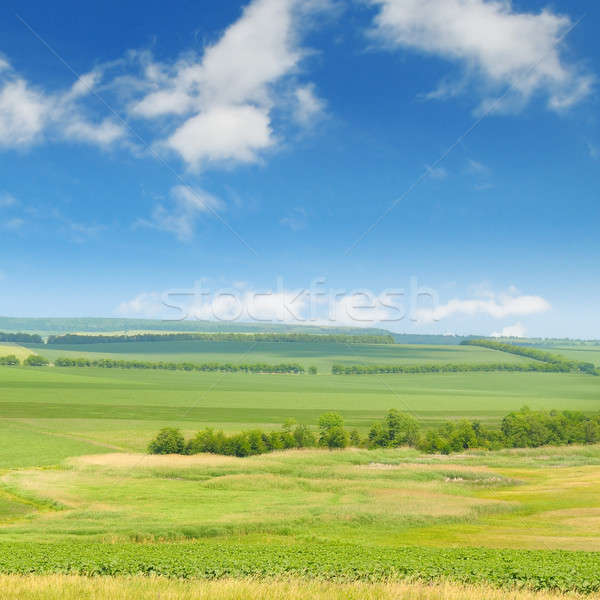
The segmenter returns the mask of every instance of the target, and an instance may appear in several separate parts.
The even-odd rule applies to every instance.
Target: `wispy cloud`
[[[284,226],[288,227],[293,231],[298,231],[306,228],[308,221],[308,217],[307,213],[305,209],[301,207],[296,207],[286,216],[280,219],[280,224]]]
[[[182,185],[177,185],[170,190],[170,201],[168,205],[162,204],[155,205],[151,219],[141,219],[137,221],[136,226],[148,227],[174,234],[180,241],[189,241],[193,236],[196,224],[201,215],[217,211],[223,208],[222,202],[214,196],[201,189]]]
[[[496,294],[489,292],[484,298],[462,299],[453,299],[446,303],[430,308],[421,308],[416,311],[416,320],[421,323],[431,323],[459,315],[473,316],[478,315],[483,315],[498,319],[514,316],[522,316],[538,314],[548,311],[551,307],[548,301],[539,296],[529,295],[520,295],[510,292],[502,294]]]
[[[429,97],[438,99],[475,92],[479,100],[478,110],[483,110],[490,106],[491,96],[508,88],[512,91],[499,103],[495,102],[496,110],[518,110],[538,94],[546,97],[548,107],[553,110],[562,110],[574,105],[589,95],[595,82],[594,76],[581,67],[565,58],[563,36],[574,25],[570,18],[547,9],[534,13],[520,11],[508,0],[369,0],[378,10],[371,33],[374,37],[392,49],[403,48],[443,58],[459,66],[461,72],[455,81],[445,80]]]
[[[100,77],[98,72],[89,73],[79,78],[69,89],[55,92],[47,92],[35,87],[21,76],[5,61],[4,69],[0,69],[0,147],[9,148],[25,148],[50,139],[83,142],[106,147],[125,136],[125,127],[108,117],[98,122],[88,119],[84,105],[80,102],[91,94]]]

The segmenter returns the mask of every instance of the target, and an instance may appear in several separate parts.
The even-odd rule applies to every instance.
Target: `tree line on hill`
[[[565,357],[541,350],[530,347],[484,339],[469,339],[461,342],[461,345],[477,346],[499,351],[530,358],[555,366],[565,371],[571,372],[571,371],[594,375],[600,375],[600,370],[596,368],[593,363],[587,362],[570,360]]]
[[[214,372],[218,371],[227,372],[272,373],[293,373],[298,374],[306,372],[304,367],[297,363],[282,363],[278,364],[258,363],[218,363],[214,362],[206,363],[178,362],[158,362],[134,360],[125,360],[104,358],[98,359],[60,357],[54,360],[54,365],[58,367],[88,367],[134,369],[167,370],[192,371]]]
[[[510,413],[503,418],[500,428],[490,428],[475,420],[448,421],[437,427],[423,430],[417,420],[410,415],[393,409],[388,412],[382,421],[371,426],[366,437],[361,437],[357,429],[349,431],[345,428],[343,417],[337,413],[332,412],[321,415],[318,422],[318,432],[314,433],[310,428],[290,420],[285,423],[281,430],[268,432],[258,429],[250,430],[230,435],[208,428],[199,432],[187,442],[179,430],[174,428],[163,428],[149,444],[148,452],[154,454],[186,454],[211,453],[242,457],[266,453],[281,449],[318,447],[333,449],[342,449],[350,446],[373,449],[382,448],[412,447],[422,452],[447,454],[473,449],[496,450],[506,448],[530,448],[553,445],[588,444],[600,442],[600,415],[590,416],[575,411],[533,411],[525,407],[518,411]]]
[[[53,335],[48,337],[47,344],[52,345],[98,344],[103,343],[190,341],[235,342],[292,342],[362,344],[393,344],[395,339],[390,335],[367,334],[363,335],[329,334],[282,333],[214,333],[149,333],[106,335],[73,334]]]
[[[571,369],[564,365],[560,364],[536,362],[526,363],[436,363],[416,364],[382,365],[373,364],[369,365],[341,365],[337,364],[332,366],[332,375],[359,375],[382,374],[406,374],[429,373],[474,372],[492,372],[497,371],[520,372],[570,372]]]
[[[276,373],[299,374],[307,372],[302,365],[295,363],[270,364],[266,363],[205,363],[177,362],[159,362],[132,360],[125,360],[104,358],[100,359],[91,359],[83,357],[59,357],[54,360],[54,367],[72,367],[79,368],[88,367],[126,369],[166,370],[214,372],[238,372],[271,374]],[[43,356],[32,354],[22,361],[14,355],[0,357],[0,366],[47,366],[51,364],[49,360]],[[313,366],[308,368],[308,374],[317,374],[317,368]]]
[[[36,334],[20,333],[12,333],[0,332],[0,342],[19,343],[32,343],[39,344],[44,342],[41,336]]]

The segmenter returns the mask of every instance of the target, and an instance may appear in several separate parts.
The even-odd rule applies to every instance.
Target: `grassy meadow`
[[[52,598],[49,588],[59,579],[62,597],[151,597],[228,598],[547,598],[524,591],[490,591],[468,585],[518,586],[589,593],[600,588],[600,449],[596,446],[465,452],[448,456],[425,455],[410,449],[289,450],[245,458],[212,455],[152,456],[145,453],[146,445],[162,426],[180,427],[187,437],[206,426],[233,432],[251,428],[276,429],[287,417],[315,428],[319,415],[330,410],[342,414],[347,426],[364,432],[391,407],[411,414],[427,427],[448,419],[475,418],[493,426],[508,412],[528,405],[533,409],[599,412],[600,378],[572,373],[516,373],[486,372],[345,376],[330,375],[330,364],[519,361],[524,359],[492,350],[465,346],[397,346],[285,343],[258,343],[254,349],[237,342],[150,342],[22,349],[53,357],[86,355],[154,360],[299,362],[319,367],[318,375],[174,372],[92,368],[0,367],[0,573],[0,595],[4,598]],[[217,582],[175,582],[170,577],[225,578]],[[162,575],[155,579],[135,577],[138,573]],[[76,575],[110,575],[101,580]],[[38,575],[24,578],[15,574],[32,571]]]

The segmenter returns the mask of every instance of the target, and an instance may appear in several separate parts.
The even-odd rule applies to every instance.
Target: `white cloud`
[[[87,119],[85,108],[79,102],[93,90],[102,75],[97,71],[81,76],[69,90],[50,93],[35,89],[24,79],[16,74],[6,62],[6,67],[0,70],[4,75],[0,82],[0,147],[13,148],[23,148],[50,138],[86,142],[106,147],[125,136],[125,128],[108,118],[97,124]]]
[[[188,241],[193,237],[196,223],[202,214],[218,211],[222,208],[222,203],[215,197],[203,190],[182,185],[178,185],[172,188],[170,193],[172,202],[170,209],[161,204],[155,207],[150,220],[139,220],[136,224],[172,233],[182,241]]]
[[[562,55],[562,37],[573,24],[570,18],[545,9],[536,14],[517,11],[509,0],[369,0],[379,9],[374,21],[373,35],[393,48],[405,48],[444,58],[459,65],[464,70],[456,83],[444,81],[430,97],[440,98],[469,92],[470,84],[475,84],[483,97],[479,110],[491,107],[491,95],[510,87],[512,91],[498,109],[518,109],[536,94],[546,95],[548,107],[554,110],[565,109],[580,101],[590,93],[595,78],[576,65],[566,61]]]
[[[11,147],[21,147],[29,145],[37,139],[43,131],[48,117],[49,109],[47,100],[39,93],[31,89],[23,79],[17,79],[6,82],[0,89],[0,146]]]
[[[175,120],[175,129],[162,142],[163,146],[177,153],[191,169],[199,169],[209,162],[249,163],[258,160],[260,153],[276,144],[274,113],[286,113],[303,125],[309,125],[323,108],[323,103],[317,98],[313,84],[297,85],[301,61],[308,53],[300,44],[301,33],[311,13],[330,8],[330,2],[303,2],[299,0],[254,0],[244,10],[240,18],[227,29],[216,43],[207,47],[202,56],[187,55],[172,65],[154,62],[146,54],[138,56],[144,63],[144,74],[137,86],[146,90],[142,96],[130,102],[131,116],[150,120],[168,117]]]
[[[493,294],[484,299],[454,299],[445,304],[440,304],[432,308],[420,308],[415,311],[415,319],[421,323],[430,323],[458,315],[466,315],[470,316],[485,315],[497,319],[505,318],[511,316],[523,316],[536,314],[544,312],[551,308],[550,304],[543,298],[539,296],[523,295],[512,295],[510,293],[497,296]]]
[[[106,119],[97,124],[94,124],[78,118],[75,118],[64,124],[63,135],[68,139],[91,143],[104,147],[109,146],[124,136],[124,128],[110,119]]]
[[[490,337],[511,338],[520,338],[525,336],[526,330],[521,323],[516,323],[516,324],[509,326],[504,327],[500,332],[493,332]]]
[[[302,125],[307,126],[315,122],[323,114],[325,107],[324,101],[317,96],[313,84],[309,84],[297,88],[294,93],[296,104],[294,114],[296,121]]]
[[[133,317],[134,316],[151,318],[160,316],[165,312],[165,308],[158,293],[150,292],[152,293],[141,293],[131,300],[119,304],[115,312],[120,315]]]
[[[599,158],[600,158],[600,150],[597,145],[590,143],[592,142],[588,142],[587,146],[590,157],[595,160]]]
[[[491,173],[491,169],[489,167],[482,163],[472,159],[467,159],[467,172],[474,175],[488,175]]]
[[[268,115],[265,111],[250,105],[243,106],[225,106],[212,108],[189,119],[167,140],[167,145],[178,152],[188,164],[197,167],[206,161],[220,161],[233,160],[241,162],[254,162],[257,158],[257,152],[265,149],[274,144]]]

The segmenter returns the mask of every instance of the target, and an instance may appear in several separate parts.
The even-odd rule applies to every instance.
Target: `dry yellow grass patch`
[[[582,596],[520,591],[509,591],[480,586],[464,586],[447,583],[439,585],[400,583],[378,584],[359,583],[341,584],[301,580],[230,580],[208,581],[182,581],[163,578],[135,577],[101,577],[91,578],[63,575],[35,576],[12,576],[0,576],[0,596],[4,600],[232,600],[539,600],[582,599]]]
[[[200,454],[188,456],[184,455],[154,455],[131,453],[109,453],[111,454],[92,455],[82,456],[70,459],[70,463],[76,465],[128,468],[181,468],[203,466],[220,466],[230,464],[234,464],[241,459],[235,457],[212,454]]]
[[[29,356],[33,354],[33,352],[23,346],[7,344],[0,344],[0,356],[4,356],[13,355],[17,356],[21,361],[25,359]]]

